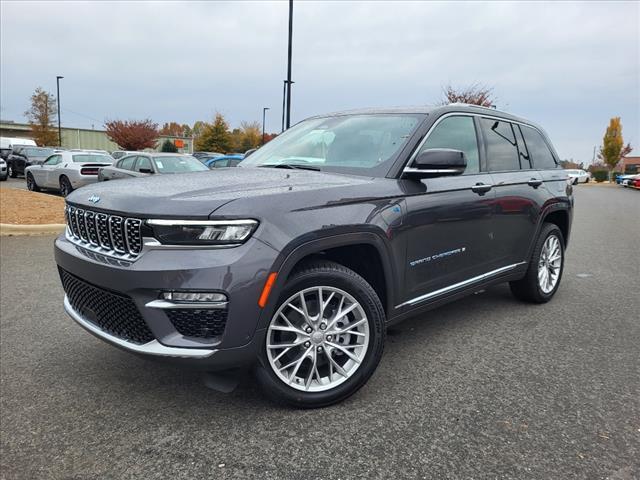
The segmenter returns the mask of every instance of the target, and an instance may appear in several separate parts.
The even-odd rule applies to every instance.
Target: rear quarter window
[[[534,128],[526,126],[522,126],[522,131],[531,159],[533,167],[537,169],[554,169],[558,167],[558,165],[549,147],[541,134]]]

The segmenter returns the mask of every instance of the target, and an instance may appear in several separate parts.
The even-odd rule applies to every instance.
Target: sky
[[[294,0],[292,124],[314,114],[361,107],[427,105],[441,102],[444,85],[462,88],[477,83],[493,89],[497,108],[535,121],[546,129],[561,158],[589,164],[611,117],[621,116],[624,139],[640,154],[640,2],[473,2],[329,1],[317,2]],[[192,124],[197,120],[211,120],[216,111],[223,113],[233,128],[243,121],[261,121],[263,107],[268,107],[266,130],[279,133],[281,125],[283,81],[286,77],[288,3],[284,1],[86,2],[19,2],[0,0],[0,119],[24,122],[30,96],[37,86],[56,94],[56,75],[61,75],[62,126],[102,129],[105,119],[150,119],[161,124],[170,121]]]

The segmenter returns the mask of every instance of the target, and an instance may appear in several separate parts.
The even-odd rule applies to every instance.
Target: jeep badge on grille
[[[88,200],[89,201],[95,204],[99,202],[100,201],[100,197],[97,195],[93,195],[89,197]]]

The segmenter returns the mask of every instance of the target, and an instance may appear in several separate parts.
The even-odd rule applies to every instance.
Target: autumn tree
[[[444,99],[440,104],[445,105],[452,103],[464,103],[488,107],[493,107],[495,104],[493,89],[479,84],[474,84],[470,86],[462,89],[455,89],[453,86],[449,85],[443,88]]]
[[[261,143],[261,127],[260,122],[241,122],[241,127],[234,129],[231,133],[231,150],[238,152],[244,152],[250,149],[257,148]]]
[[[114,120],[105,122],[106,135],[122,149],[136,151],[146,148],[155,148],[157,139],[159,135],[158,128],[158,124],[149,119],[140,121],[130,120],[131,121]]]
[[[175,122],[171,122],[169,123],[164,123],[162,127],[159,132],[160,135],[178,137],[182,137],[184,134],[185,127]]]
[[[603,144],[598,155],[598,159],[602,161],[607,167],[609,171],[609,179],[611,180],[614,169],[623,157],[631,153],[632,149],[629,142],[625,147],[622,134],[622,126],[620,117],[612,117],[603,138]]]
[[[45,91],[39,86],[31,97],[31,106],[25,113],[31,128],[31,133],[37,145],[42,146],[49,145],[47,146],[58,145],[59,141],[58,136],[53,123],[53,119],[57,113],[56,102],[55,96]]]
[[[231,151],[231,136],[228,125],[222,114],[218,113],[217,112],[213,123],[209,124],[209,123],[204,124],[200,133],[196,138],[195,143],[195,149],[201,151],[221,152],[223,153]]]

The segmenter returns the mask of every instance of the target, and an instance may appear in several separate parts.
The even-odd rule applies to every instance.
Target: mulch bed
[[[29,191],[11,188],[4,188],[0,190],[0,223],[11,224],[31,225],[48,224],[61,224],[65,223],[64,214],[64,207],[65,203],[63,198],[48,194],[31,192]]]

